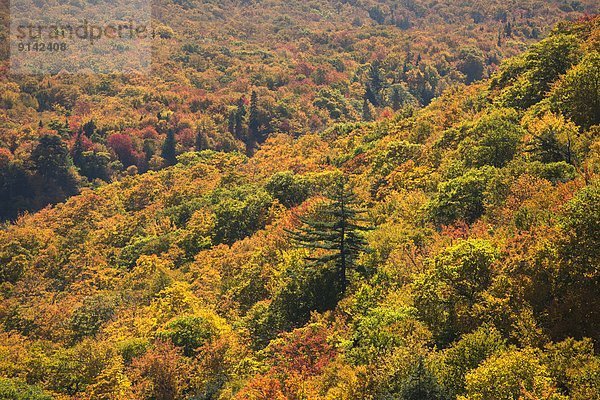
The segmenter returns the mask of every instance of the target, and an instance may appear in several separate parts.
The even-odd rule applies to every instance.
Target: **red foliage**
[[[80,139],[82,147],[82,151],[89,151],[93,149],[94,145],[94,144],[89,138],[82,134]],[[69,143],[69,148],[72,155],[73,155],[74,147],[77,140],[77,138],[78,134],[73,134]]]
[[[320,374],[323,370],[336,356],[336,349],[327,341],[328,331],[325,327],[318,325],[310,325],[286,334],[271,346],[274,356],[274,369],[279,372],[291,372],[298,373],[305,376],[312,376]]]
[[[178,132],[176,136],[177,138],[177,142],[179,143],[186,148],[190,148],[194,147],[196,138],[196,134],[193,130],[189,128],[185,128]]]
[[[141,161],[141,156],[136,149],[131,136],[124,134],[112,134],[108,139],[108,145],[115,153],[123,165],[126,167],[133,165],[137,165]]]

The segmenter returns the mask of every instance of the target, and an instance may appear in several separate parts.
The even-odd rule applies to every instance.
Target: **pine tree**
[[[228,132],[232,134],[233,136],[235,133],[235,128],[236,116],[236,112],[232,110],[229,114],[228,121]]]
[[[234,126],[234,135],[237,139],[244,140],[246,135],[245,136],[244,124],[245,118],[247,113],[245,103],[245,98],[241,97],[238,101],[237,106],[237,111],[235,115]]]
[[[168,129],[166,138],[163,144],[161,156],[165,161],[167,166],[171,166],[177,164],[176,151],[176,144],[175,133],[173,129]]]
[[[94,136],[96,129],[97,128],[94,120],[92,119],[83,125],[82,130],[86,137],[91,138]]]
[[[77,167],[81,167],[82,162],[83,158],[83,153],[85,149],[83,142],[83,130],[79,130],[76,135],[76,136],[71,152],[73,162]]]
[[[199,152],[204,150],[208,150],[209,149],[209,145],[208,138],[206,134],[203,130],[199,130],[196,135],[195,142],[195,150]]]
[[[368,82],[366,86],[366,91],[365,95],[368,100],[376,107],[381,106],[381,92],[383,88],[383,80],[381,76],[379,62],[376,61],[370,66],[368,76]]]
[[[260,142],[260,118],[258,106],[258,96],[256,92],[257,91],[253,91],[251,97],[248,125],[248,134],[247,145],[248,151],[252,150],[256,143]]]
[[[398,111],[402,106],[403,100],[399,89],[396,85],[392,90],[391,98],[392,108],[394,111]]]
[[[507,22],[504,29],[504,33],[506,37],[511,38],[513,33],[512,25],[510,21],[508,22]]]
[[[445,398],[439,385],[435,377],[425,366],[423,359],[419,359],[418,364],[403,384],[401,388],[401,398],[405,400],[441,400]]]
[[[372,114],[370,105],[368,100],[366,96],[363,102],[362,115],[362,119],[365,121],[371,121],[373,120],[373,116]]]
[[[359,224],[365,221],[359,216],[364,212],[356,207],[356,197],[351,188],[346,177],[342,177],[334,183],[328,200],[315,218],[298,217],[303,225],[295,231],[287,231],[293,242],[301,247],[311,250],[324,250],[324,254],[318,255],[312,255],[306,258],[312,266],[322,266],[332,263],[335,267],[339,293],[343,294],[346,290],[348,283],[348,270],[357,269],[357,259],[360,253],[366,250],[366,242],[362,234],[367,228]]]

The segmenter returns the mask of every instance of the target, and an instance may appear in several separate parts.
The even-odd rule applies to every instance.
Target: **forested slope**
[[[590,18],[557,26],[550,36],[503,64],[489,80],[449,90],[420,110],[409,107],[376,122],[337,123],[319,133],[270,136],[251,157],[239,152],[189,152],[179,155],[177,166],[128,177],[71,198],[65,203],[24,217],[0,231],[0,397],[23,399],[512,399],[599,399],[600,281],[600,120],[600,19]],[[338,247],[341,227],[345,227],[345,248]]]
[[[15,219],[22,211],[34,211],[65,199],[86,187],[95,187],[127,175],[164,168],[174,163],[174,155],[193,150],[241,151],[250,154],[272,134],[283,133],[294,136],[318,132],[335,123],[384,119],[406,106],[419,107],[427,104],[450,86],[489,77],[504,57],[516,55],[544,36],[558,21],[579,18],[599,12],[597,1],[532,0],[512,1],[432,1],[428,0],[386,1],[361,0],[265,1],[217,1],[179,0],[154,2],[152,69],[150,74],[11,75],[8,67],[6,48],[1,55],[0,82],[0,220]],[[31,14],[78,16],[84,9],[101,13],[105,2],[91,1],[55,2],[19,0]],[[0,13],[7,26],[8,1],[0,1]],[[0,31],[0,44],[5,47],[7,34]],[[112,59],[108,56],[104,62],[110,67]]]

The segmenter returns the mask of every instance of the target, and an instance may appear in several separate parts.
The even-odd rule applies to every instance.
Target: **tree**
[[[485,210],[485,192],[488,184],[495,170],[489,167],[478,169],[473,169],[461,176],[440,184],[436,195],[430,202],[428,207],[431,219],[435,222],[441,225],[449,225],[460,220],[468,223],[472,223],[482,216]]]
[[[377,22],[377,23],[381,25],[385,22],[385,15],[381,8],[378,6],[372,6],[368,11],[370,18]]]
[[[44,135],[39,140],[37,145],[30,156],[37,173],[42,176],[60,182],[70,175],[69,170],[71,166],[71,161],[68,149],[59,137],[55,135]]]
[[[597,328],[600,321],[600,298],[598,294],[598,288],[600,284],[600,234],[600,182],[596,181],[589,186],[582,190],[567,204],[562,224],[564,236],[559,245],[559,252],[561,259],[553,284],[554,298],[549,313],[552,335],[556,338],[563,339],[567,337],[573,337],[577,338],[590,337],[596,340],[600,340],[600,333]]]
[[[399,399],[406,400],[444,400],[445,397],[434,375],[426,367],[423,359],[420,359],[416,366],[407,379],[402,383],[400,396]]]
[[[301,176],[295,175],[292,171],[278,172],[270,178],[265,187],[267,191],[283,205],[289,208],[299,205],[307,199],[310,187],[308,183]]]
[[[188,357],[192,357],[197,349],[216,335],[216,328],[207,319],[200,316],[184,316],[175,319],[167,324],[165,329],[157,333],[158,337],[164,340],[170,340],[174,345],[183,349],[183,354]]]
[[[571,119],[580,126],[586,129],[594,125],[600,124],[600,81],[600,52],[594,51],[585,56],[583,60],[580,64],[568,71],[555,88],[551,95],[551,103],[567,117]]]
[[[526,149],[535,159],[545,163],[555,163],[563,161],[572,164],[576,164],[577,157],[576,150],[580,141],[578,128],[572,122],[566,121],[564,117],[548,113],[531,124],[529,128],[532,135],[532,139],[528,144]]]
[[[235,114],[234,121],[234,131],[233,133],[236,138],[242,140],[245,138],[244,125],[244,121],[247,113],[246,108],[245,101],[245,97],[241,97],[237,103],[237,110]]]
[[[199,129],[196,135],[195,142],[195,150],[197,151],[201,151],[208,150],[209,148],[209,142],[207,134],[203,131],[204,130]]]
[[[306,259],[314,265],[325,265],[333,262],[337,275],[337,289],[341,295],[346,292],[348,281],[347,275],[349,270],[357,268],[357,259],[360,253],[366,251],[366,242],[361,233],[369,229],[358,224],[363,221],[359,216],[363,211],[356,208],[356,198],[350,186],[346,177],[340,177],[335,181],[328,201],[322,204],[317,216],[310,218],[300,216],[299,218],[303,225],[295,231],[287,231],[290,237],[298,246],[311,250],[322,250],[323,254],[313,254]]]
[[[13,400],[51,400],[53,397],[45,393],[40,387],[29,385],[25,382],[18,379],[8,379],[0,376],[0,399]]]
[[[80,167],[81,165],[83,153],[85,150],[84,138],[84,134],[82,130],[77,132],[76,136],[71,152],[73,161],[76,166]]]
[[[33,197],[34,193],[31,183],[31,177],[27,170],[19,163],[14,162],[12,154],[9,150],[0,148],[0,220],[4,220],[10,218],[15,218],[19,212],[30,207],[29,200]]]
[[[457,67],[466,77],[466,82],[469,83],[479,80],[483,78],[484,68],[484,59],[482,54],[480,50],[475,48],[465,48],[467,49],[462,49],[459,55],[459,60]]]
[[[517,152],[518,146],[525,132],[518,123],[519,117],[517,113],[512,110],[505,110],[501,109],[493,111],[487,115],[483,116],[469,132],[470,137],[461,143],[459,150],[464,156],[465,160],[469,166],[481,167],[486,165],[490,165],[496,167],[502,167],[512,160]]]
[[[492,326],[484,326],[471,333],[463,335],[460,340],[453,344],[453,346],[445,350],[442,355],[442,361],[439,370],[440,382],[451,398],[455,398],[459,395],[463,395],[465,388],[465,376],[470,370],[475,369],[478,365],[489,357],[497,353],[505,350],[506,344],[500,333]]]
[[[78,340],[86,336],[92,336],[96,334],[104,323],[114,316],[114,301],[106,296],[100,295],[88,298],[84,301],[83,305],[75,310],[70,321],[72,329],[74,333],[74,338]]]
[[[137,152],[131,136],[125,134],[117,133],[112,135],[108,139],[108,145],[116,154],[119,160],[125,168],[138,163],[140,155]]]
[[[162,149],[161,156],[165,161],[167,166],[172,166],[177,164],[176,149],[176,142],[174,129],[168,129],[166,138],[163,144]]]
[[[383,80],[381,76],[380,67],[379,62],[377,61],[370,65],[368,73],[368,81],[366,85],[366,91],[365,96],[373,106],[377,107],[381,105],[381,92],[383,88]]]
[[[39,140],[38,144],[33,151],[31,155],[31,159],[37,175],[42,178],[43,185],[47,187],[43,189],[43,196],[47,202],[51,203],[57,201],[61,201],[66,197],[76,194],[78,189],[77,176],[71,171],[72,163],[68,149],[59,136],[53,135],[44,135]]]
[[[366,96],[363,101],[362,112],[362,118],[363,120],[368,122],[373,120],[373,116],[370,104]]]
[[[550,37],[533,46],[530,51],[505,63],[500,72],[493,80],[492,85],[504,89],[499,102],[505,106],[525,109],[539,102],[544,98],[554,82],[562,75],[566,73],[572,66],[578,62],[581,57],[578,39],[573,35],[558,34]]]
[[[251,151],[256,145],[256,143],[260,142],[260,126],[261,124],[258,106],[258,96],[256,92],[257,91],[253,91],[251,96],[250,109],[249,111],[248,126],[247,151]]]
[[[539,353],[531,349],[511,350],[495,355],[487,359],[479,366],[466,375],[466,393],[465,400],[508,399],[536,398],[557,399],[564,398],[557,393],[547,368],[540,363]]]
[[[474,311],[476,306],[482,299],[482,293],[492,284],[492,265],[498,257],[496,249],[488,242],[484,240],[467,240],[446,249],[430,261],[430,268],[422,274],[416,277],[414,284],[414,301],[419,313],[420,318],[429,326],[440,345],[444,345],[453,341],[462,333],[467,332],[475,327],[478,322]]]
[[[414,103],[415,101],[414,97],[410,93],[407,88],[403,85],[394,85],[391,90],[391,92],[389,100],[394,111],[397,111],[407,104]]]
[[[133,360],[131,373],[133,377],[134,385],[133,390],[137,398],[160,400],[172,400],[180,398],[185,388],[186,381],[189,377],[191,370],[185,359],[180,355],[180,351],[168,342],[157,342],[153,348],[140,357]]]

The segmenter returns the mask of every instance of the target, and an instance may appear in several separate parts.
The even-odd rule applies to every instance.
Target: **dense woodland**
[[[0,399],[66,399],[404,400],[600,400],[600,17],[584,17],[559,24],[519,53],[494,66],[495,61],[525,45],[525,28],[569,12],[586,5],[545,1],[529,19],[513,6],[505,24],[494,12],[501,2],[478,15],[467,5],[435,6],[436,13],[423,13],[420,2],[403,1],[392,16],[388,2],[357,2],[285,3],[290,15],[248,14],[258,25],[228,24],[225,28],[249,39],[211,57],[199,56],[217,42],[200,42],[196,50],[158,45],[162,59],[155,85],[145,78],[65,76],[3,79],[3,148],[0,153],[4,218],[14,218],[16,198],[25,209],[71,197],[66,201],[5,223],[0,233]],[[171,17],[165,40],[180,43],[181,7],[212,33],[208,12],[218,14],[226,5],[178,2],[155,10]],[[461,72],[459,53],[471,34],[485,61],[474,79]],[[430,70],[439,73],[439,93],[422,98],[409,77]],[[321,19],[332,8],[339,16],[360,15],[328,27]],[[281,2],[242,2],[240,8],[281,7]],[[403,97],[396,110],[387,96],[396,86]],[[290,40],[287,46],[264,39],[274,32]],[[419,37],[408,62],[405,44]],[[334,73],[336,53],[345,68]],[[447,60],[447,74],[441,74],[440,60]],[[441,32],[435,23],[458,31]],[[320,67],[328,78],[319,85]]]
[[[0,65],[0,220],[13,220],[20,214],[61,201],[87,187],[96,187],[124,176],[160,169],[175,163],[175,156],[193,150],[239,151],[251,155],[270,135],[282,133],[294,136],[319,132],[334,124],[386,119],[405,107],[420,108],[454,84],[475,82],[490,75],[503,58],[520,53],[530,44],[544,37],[555,23],[567,19],[574,20],[599,11],[597,1],[532,0],[514,1],[487,0],[462,2],[422,0],[287,1],[177,0],[153,4],[154,26],[152,74],[9,76],[6,62]],[[30,10],[78,15],[84,6],[87,13],[103,13],[103,1],[59,1],[31,0]],[[7,60],[6,40],[0,40],[0,59]],[[8,0],[2,0],[0,10],[8,8]],[[51,152],[56,159],[43,159]],[[6,26],[7,13],[1,13]]]

